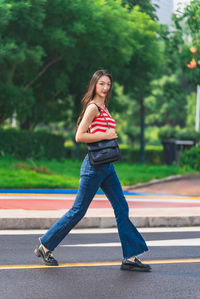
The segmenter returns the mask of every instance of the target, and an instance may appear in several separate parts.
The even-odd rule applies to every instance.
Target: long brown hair
[[[77,131],[79,125],[82,119],[86,109],[88,105],[93,99],[96,93],[96,85],[98,80],[103,76],[107,76],[109,77],[111,81],[111,85],[110,89],[106,95],[105,102],[105,106],[108,107],[110,98],[111,97],[112,87],[112,76],[107,70],[101,69],[103,70],[97,70],[93,75],[90,81],[89,85],[88,90],[85,94],[81,101],[82,107],[82,111],[78,119],[75,130]]]

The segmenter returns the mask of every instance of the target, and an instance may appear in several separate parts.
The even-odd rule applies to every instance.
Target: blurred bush
[[[200,133],[195,131],[195,130],[185,128],[177,132],[177,139],[184,140],[192,140],[196,142],[196,143],[200,141]]]
[[[0,155],[2,156],[6,154],[10,154],[14,157],[22,159],[30,158],[39,159],[44,158],[51,159],[55,158],[56,159],[62,159],[65,155],[64,138],[61,136],[52,134],[45,132],[41,132],[21,131],[14,129],[8,129],[6,130],[0,129]]]
[[[160,139],[163,140],[165,139],[176,138],[176,133],[177,131],[175,127],[169,126],[163,126],[160,130],[158,134]]]
[[[121,162],[136,163],[140,163],[140,149],[135,147],[130,147],[126,145],[120,145],[121,154],[122,154]],[[146,159],[146,163],[151,164],[155,164],[157,165],[164,164],[163,154],[163,150],[162,147],[155,147],[151,146],[146,148],[146,155],[145,153]],[[69,159],[75,159],[75,146],[73,145],[69,145],[67,146],[66,147],[66,158]],[[80,144],[79,151],[79,157],[81,161],[87,153],[87,148],[84,144]]]
[[[172,139],[183,140],[192,140],[196,142],[197,144],[200,140],[200,133],[195,131],[196,130],[188,129],[189,128],[180,129],[179,127],[165,126],[161,128],[159,132],[159,138],[162,140],[169,139],[174,138]]]
[[[181,153],[180,158],[180,166],[189,166],[189,167],[198,171],[200,171],[200,146],[196,147],[192,147],[192,148]]]

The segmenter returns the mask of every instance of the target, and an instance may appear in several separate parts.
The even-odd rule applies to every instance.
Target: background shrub
[[[181,153],[180,158],[180,165],[183,166],[188,166],[193,169],[200,171],[200,146],[196,147],[192,147],[192,148]]]
[[[158,135],[160,136],[158,137],[162,140],[173,138],[176,138],[176,131],[177,131],[175,127],[169,126],[165,126],[161,128]]]
[[[170,139],[187,140],[192,140],[196,142],[197,144],[200,140],[200,133],[195,131],[196,130],[186,128],[182,129],[181,129],[177,127],[167,126],[165,126],[161,128],[159,132],[159,137],[161,140]]]
[[[195,130],[184,128],[177,132],[177,139],[184,140],[192,140],[196,142],[199,142],[200,140],[200,133],[195,131]]]
[[[4,130],[0,129],[0,155],[10,154],[14,157],[22,159],[31,158],[38,159],[45,158],[50,159],[54,158],[59,159],[65,156],[64,138],[61,136],[52,134],[45,132],[20,131],[13,129]]]
[[[126,146],[127,145],[120,145],[120,149],[121,151],[122,157],[120,161],[123,162],[140,163],[140,149],[135,147],[134,148]],[[156,147],[150,146],[152,147],[146,147],[146,163],[159,165],[164,163],[163,155],[163,151],[162,147]],[[66,158],[69,159],[75,159],[75,147],[74,145],[66,146]],[[79,149],[79,159],[82,160],[85,156],[87,153],[87,146],[83,144],[80,144]]]

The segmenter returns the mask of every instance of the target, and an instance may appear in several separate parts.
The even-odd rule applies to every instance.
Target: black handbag
[[[110,140],[104,140],[87,144],[90,163],[93,166],[107,163],[117,161],[121,158],[121,155],[117,140],[118,139],[112,139]],[[110,127],[100,108],[95,104],[97,107],[99,111],[104,118],[109,129]]]

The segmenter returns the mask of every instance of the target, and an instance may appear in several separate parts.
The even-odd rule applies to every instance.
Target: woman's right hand
[[[114,139],[118,138],[117,134],[115,130],[116,129],[109,129],[109,127],[105,133],[105,139],[111,140],[109,139]]]

